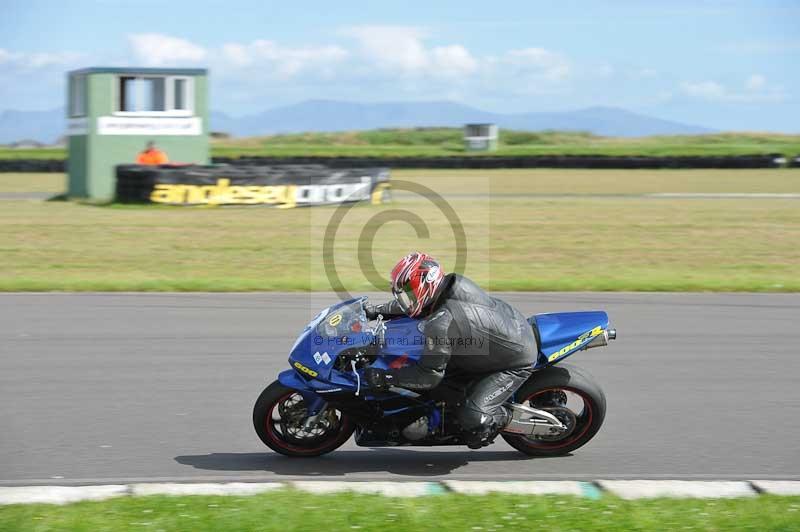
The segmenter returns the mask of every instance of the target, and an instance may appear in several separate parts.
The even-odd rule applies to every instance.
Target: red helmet
[[[391,272],[391,289],[402,310],[410,317],[417,317],[425,307],[432,303],[445,274],[437,261],[429,255],[423,253],[413,252],[401,259],[394,267]]]

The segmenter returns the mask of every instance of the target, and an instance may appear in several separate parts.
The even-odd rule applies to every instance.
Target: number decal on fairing
[[[581,335],[577,340],[552,354],[548,358],[548,362],[552,362],[575,349],[585,342],[588,343],[588,341],[597,336],[602,335],[605,329],[599,326]]]
[[[308,375],[313,378],[317,377],[318,373],[315,371],[308,368],[299,362],[294,362],[294,367],[303,373],[304,373]]]

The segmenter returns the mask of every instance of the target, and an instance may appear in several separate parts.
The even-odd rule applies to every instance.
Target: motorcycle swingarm
[[[515,403],[510,405],[512,409],[512,418],[503,430],[503,432],[528,436],[550,436],[564,432],[568,429],[559,419],[549,412]]]

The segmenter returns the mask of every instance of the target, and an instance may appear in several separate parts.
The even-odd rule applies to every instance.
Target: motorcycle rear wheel
[[[342,412],[331,409],[326,411],[319,426],[309,430],[303,429],[303,422],[307,414],[302,396],[298,392],[275,381],[261,393],[255,404],[253,412],[253,421],[255,430],[262,442],[278,453],[294,457],[313,457],[329,453],[342,445],[351,437],[356,425]]]
[[[501,432],[502,437],[514,448],[530,456],[558,456],[567,454],[583,446],[594,437],[602,425],[606,411],[606,399],[603,392],[588,372],[575,366],[567,364],[559,364],[534,373],[528,381],[519,388],[515,394],[517,403],[546,410],[568,422],[569,430],[562,436],[539,438]]]

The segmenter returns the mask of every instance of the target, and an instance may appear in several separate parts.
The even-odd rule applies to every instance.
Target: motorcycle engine
[[[424,438],[428,435],[428,418],[424,415],[408,425],[402,430],[402,434],[406,439],[414,441]]]

